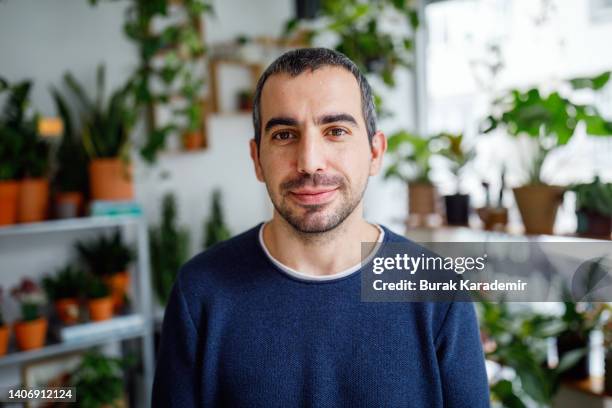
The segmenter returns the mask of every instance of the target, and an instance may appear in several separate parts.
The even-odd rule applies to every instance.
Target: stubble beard
[[[280,184],[280,198],[276,200],[274,194],[268,189],[273,206],[283,219],[296,230],[299,234],[312,237],[330,232],[339,227],[355,210],[361,202],[367,185],[367,180],[361,191],[357,194],[353,194],[346,179],[340,176],[328,176],[316,174],[312,176],[308,175]],[[338,197],[331,203],[307,205],[300,205],[289,202],[290,189],[307,185],[315,187],[320,186],[337,186]],[[326,209],[335,205],[336,209]]]

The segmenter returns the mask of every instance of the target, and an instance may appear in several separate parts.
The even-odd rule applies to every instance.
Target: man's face
[[[360,204],[367,184],[368,176],[378,173],[386,144],[384,136],[378,131],[374,138],[372,148],[368,140],[365,122],[362,114],[360,90],[356,79],[351,73],[340,67],[323,67],[313,71],[308,70],[295,77],[285,74],[272,75],[265,83],[261,96],[261,140],[258,154],[255,140],[251,140],[251,153],[258,179],[265,183],[275,209],[285,220],[297,230],[304,233],[317,233],[329,231],[342,223]]]

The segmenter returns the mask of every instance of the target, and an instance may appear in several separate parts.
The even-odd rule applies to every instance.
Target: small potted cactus
[[[86,289],[86,293],[88,300],[88,304],[89,316],[92,321],[100,321],[110,319],[113,315],[113,299],[111,295],[111,290],[107,284],[99,277],[92,275],[87,280]]]

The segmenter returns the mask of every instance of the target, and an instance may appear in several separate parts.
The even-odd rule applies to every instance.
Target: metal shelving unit
[[[131,328],[118,334],[111,334],[95,339],[62,343],[53,343],[36,350],[20,352],[11,352],[0,358],[0,368],[13,366],[54,356],[81,350],[114,342],[136,339],[141,339],[142,345],[140,349],[142,361],[145,399],[142,406],[147,407],[151,405],[150,398],[154,373],[154,324],[152,304],[153,299],[150,276],[148,231],[144,217],[136,215],[125,216],[100,216],[48,221],[43,222],[0,227],[0,239],[31,234],[50,234],[71,231],[80,231],[109,228],[135,228],[137,240],[137,265],[134,271],[136,276],[131,277],[137,286],[137,300],[134,304],[134,313],[142,317],[143,324]]]

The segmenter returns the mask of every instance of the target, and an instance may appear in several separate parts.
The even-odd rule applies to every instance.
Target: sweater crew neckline
[[[258,237],[259,244],[264,253],[274,266],[288,276],[298,280],[312,282],[330,282],[340,280],[358,272],[363,266],[368,264],[378,251],[384,241],[385,235],[385,231],[379,224],[373,224],[379,231],[378,238],[374,247],[366,259],[340,272],[329,275],[313,275],[298,271],[282,263],[272,256],[265,244],[263,237],[263,232],[264,228],[267,223],[263,222],[259,228]]]

